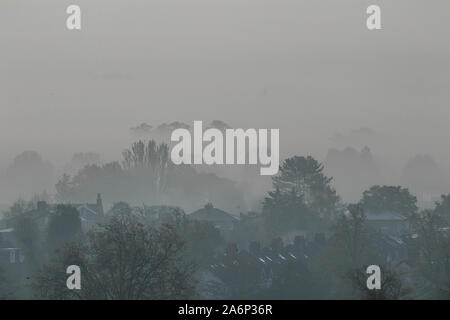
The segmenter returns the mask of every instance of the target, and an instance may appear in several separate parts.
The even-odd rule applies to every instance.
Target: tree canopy
[[[145,225],[139,217],[133,214],[124,213],[112,216],[109,221],[89,233],[86,244],[71,244],[60,250],[53,263],[44,266],[36,278],[33,286],[38,297],[52,299],[129,299],[133,300],[150,299],[179,299],[192,297],[194,289],[194,283],[191,277],[191,268],[181,260],[180,254],[183,243],[173,226],[165,225],[158,229]],[[77,265],[81,268],[82,280],[82,290],[69,290],[65,285],[67,277],[65,270],[68,265]]]
[[[336,209],[339,201],[339,197],[331,186],[332,178],[326,176],[323,172],[324,166],[311,156],[304,157],[294,156],[283,161],[278,174],[273,177],[273,184],[274,188],[279,190],[279,192],[284,194],[293,192],[296,196],[301,196],[306,206],[322,217],[329,217],[336,213]]]
[[[363,196],[360,202],[364,209],[364,210],[374,214],[386,212],[392,212],[400,214],[404,216],[410,216],[418,211],[417,202],[417,198],[411,194],[407,188],[403,188],[400,186],[384,186],[374,185],[370,189],[363,192]]]

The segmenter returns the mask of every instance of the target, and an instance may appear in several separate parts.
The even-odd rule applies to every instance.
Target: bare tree
[[[364,268],[354,270],[348,275],[352,282],[354,286],[357,290],[361,299],[374,300],[396,300],[407,297],[411,290],[403,285],[400,274],[393,269],[389,268],[382,268],[381,288],[372,290],[368,289],[367,284],[367,278],[368,276]]]
[[[167,185],[167,174],[171,163],[169,160],[169,149],[168,145],[164,143],[157,145],[155,141],[151,140],[146,144],[141,140],[132,144],[131,149],[127,149],[123,151],[123,165],[125,169],[130,170],[130,169],[137,170],[143,169],[148,171],[148,175],[150,175],[153,180],[153,185],[158,192],[164,191]],[[139,170],[139,174],[143,173]]]
[[[61,250],[53,264],[44,266],[35,279],[34,287],[37,297],[55,299],[177,299],[186,298],[192,295],[194,291],[194,283],[191,277],[192,268],[183,261],[180,254],[183,244],[173,227],[166,225],[156,229],[143,224],[138,216],[126,213],[121,213],[112,217],[109,222],[90,232],[86,245],[70,245]],[[81,268],[81,290],[68,290],[66,286],[67,275],[65,273],[67,266],[75,264]]]

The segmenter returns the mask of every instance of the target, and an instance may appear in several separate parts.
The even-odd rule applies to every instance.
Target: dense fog
[[[195,119],[215,128],[255,128],[280,129],[280,164],[287,159],[308,163],[310,155],[323,169],[313,169],[332,179],[323,185],[330,207],[307,200],[311,194],[303,192],[304,210],[318,213],[321,219],[347,207],[352,214],[359,211],[349,204],[365,205],[373,186],[400,186],[405,189],[385,189],[416,197],[412,211],[436,210],[446,203],[441,196],[450,193],[450,151],[448,147],[450,108],[450,2],[445,0],[423,1],[416,0],[376,1],[382,9],[382,30],[370,33],[366,27],[366,7],[374,1],[208,0],[77,0],[82,10],[82,30],[73,33],[65,28],[66,7],[74,1],[41,0],[1,0],[0,6],[0,212],[8,219],[15,214],[14,204],[21,204],[20,211],[35,210],[38,203],[52,204],[50,212],[66,212],[58,204],[93,204],[101,193],[105,213],[118,212],[117,203],[126,203],[129,213],[150,206],[171,206],[188,214],[211,205],[230,214],[242,223],[229,234],[221,234],[227,243],[234,238],[240,247],[257,240],[266,245],[278,236],[293,240],[296,234],[284,228],[252,234],[243,225],[246,215],[261,213],[269,218],[281,182],[283,173],[276,177],[261,176],[254,165],[195,165],[172,169],[166,158],[171,132],[177,128],[191,128]],[[311,230],[328,235],[330,225],[344,226],[332,218],[327,222],[306,221]],[[211,297],[274,297],[279,292],[273,289],[265,295],[227,294]],[[136,149],[159,158],[136,161]],[[33,268],[48,260],[41,257],[33,260]],[[43,249],[49,257],[53,247],[47,241]]]

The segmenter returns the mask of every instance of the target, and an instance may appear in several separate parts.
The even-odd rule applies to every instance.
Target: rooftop
[[[403,221],[407,219],[407,218],[401,215],[394,212],[385,211],[385,212],[374,213],[372,212],[366,212],[365,215],[367,220],[370,221],[387,221],[385,220],[392,221]]]
[[[189,218],[197,220],[202,220],[218,222],[236,222],[238,219],[232,215],[222,210],[213,207],[212,204],[206,204],[205,207],[198,210],[188,215]]]

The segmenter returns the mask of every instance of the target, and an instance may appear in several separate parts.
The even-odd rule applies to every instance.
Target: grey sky
[[[36,150],[51,160],[63,162],[75,151],[93,150],[117,158],[130,139],[128,128],[145,121],[151,124],[176,120],[184,121],[221,119],[236,127],[279,128],[285,154],[316,154],[323,157],[330,143],[329,138],[337,132],[345,133],[360,127],[370,127],[388,137],[387,144],[394,141],[391,157],[411,156],[417,153],[432,153],[441,163],[450,160],[448,145],[450,109],[450,0],[399,0],[393,1],[327,0],[95,0],[48,1],[1,0],[0,9],[0,167],[6,166],[16,154],[26,149]],[[382,6],[382,31],[369,32],[365,26],[365,9],[370,3]],[[79,4],[83,11],[81,32],[72,32],[65,29],[66,7],[70,4]]]

